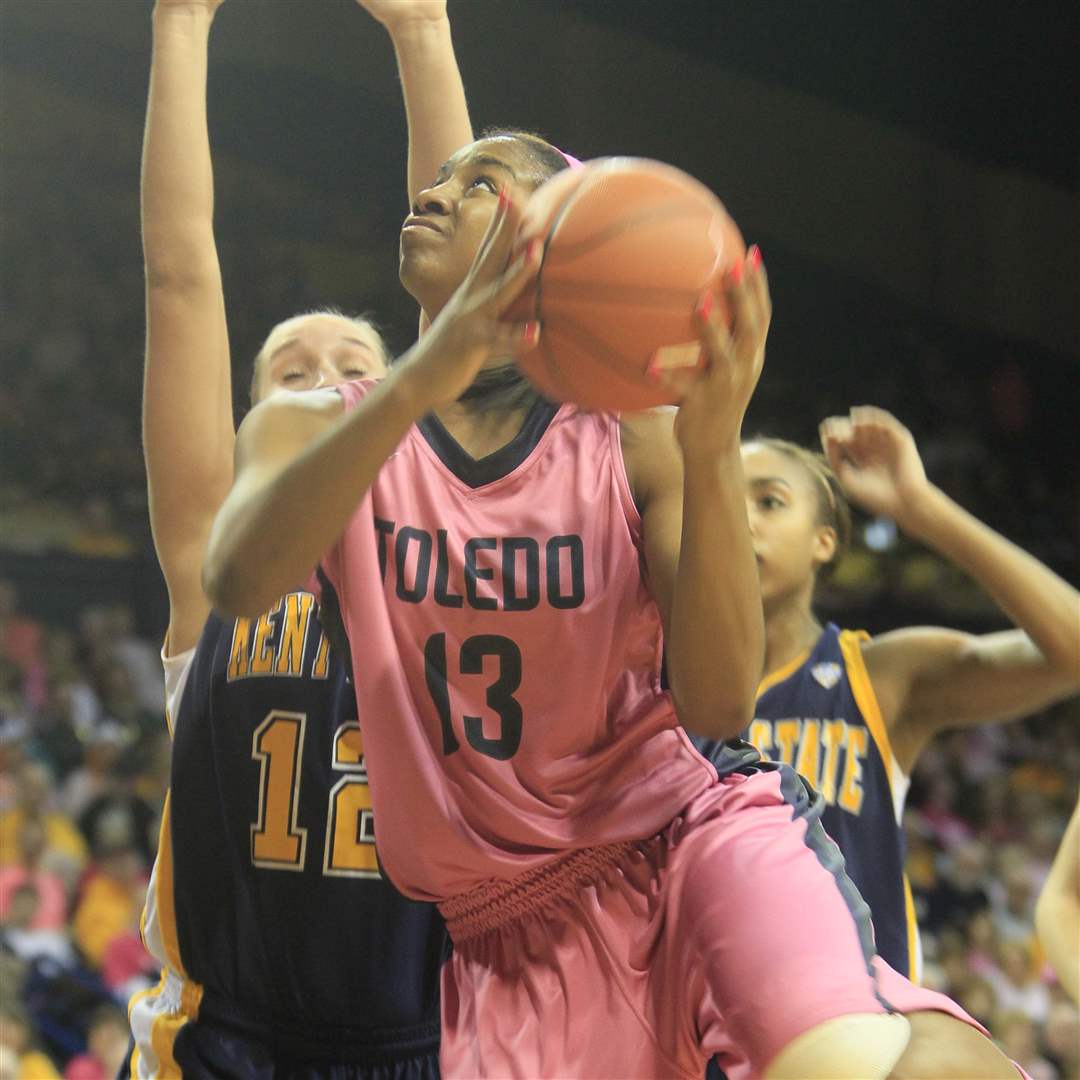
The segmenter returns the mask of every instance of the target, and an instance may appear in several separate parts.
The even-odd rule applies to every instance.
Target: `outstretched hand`
[[[446,18],[447,9],[446,0],[356,0],[360,5],[374,18],[391,32],[396,28],[406,23],[417,21],[437,21]]]
[[[498,205],[467,277],[402,363],[406,365],[428,408],[435,408],[458,400],[490,359],[510,358],[538,344],[540,329],[536,322],[514,323],[499,319],[540,267],[540,242],[533,241],[515,253],[514,242],[521,221],[521,210],[505,189],[500,194]]]
[[[155,10],[179,9],[204,10],[212,16],[225,0],[155,0]]]
[[[731,317],[730,328],[713,291],[708,289],[703,295],[696,312],[702,342],[708,358],[708,368],[687,390],[681,400],[674,430],[685,455],[712,456],[738,446],[743,417],[763,369],[766,339],[772,312],[767,279],[759,248],[752,245],[745,260],[735,265],[726,275],[722,285],[724,304]]]
[[[891,414],[882,409],[870,406],[852,407],[848,416],[829,417],[822,422],[819,429],[823,450],[846,495],[868,512],[893,519],[903,528],[907,519],[930,488],[912,433]]]

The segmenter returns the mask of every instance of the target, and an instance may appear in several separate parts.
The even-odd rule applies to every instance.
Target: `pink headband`
[[[556,147],[558,151],[565,159],[571,169],[581,168],[584,164],[578,159],[572,155]]]

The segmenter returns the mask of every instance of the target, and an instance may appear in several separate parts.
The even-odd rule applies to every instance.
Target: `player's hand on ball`
[[[455,402],[472,383],[489,360],[505,358],[508,364],[520,352],[535,347],[541,330],[536,322],[505,322],[499,318],[538,271],[542,254],[539,241],[532,241],[521,250],[513,250],[522,212],[505,190],[467,276],[418,343],[414,346],[406,363],[410,382],[428,409]]]
[[[690,386],[681,400],[674,430],[685,456],[712,456],[737,449],[741,435],[742,420],[763,368],[766,338],[771,318],[771,303],[766,275],[758,247],[752,246],[745,260],[729,270],[722,285],[724,299],[731,314],[730,329],[712,290],[704,293],[697,310],[701,339],[709,362],[707,371]]]
[[[846,495],[866,511],[891,518],[904,528],[907,519],[918,510],[919,501],[931,490],[912,433],[887,411],[871,406],[852,407],[848,416],[829,417],[821,423],[819,430],[823,450]]]
[[[446,17],[446,0],[356,0],[360,5],[374,18],[390,31],[410,22],[438,21]]]

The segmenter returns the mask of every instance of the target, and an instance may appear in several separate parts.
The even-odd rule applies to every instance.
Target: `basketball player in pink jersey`
[[[757,249],[722,284],[735,319],[729,333],[704,296],[698,317],[712,366],[679,408],[618,417],[550,405],[521,386],[507,359],[543,330],[498,319],[537,268],[540,251],[512,244],[524,198],[566,160],[535,136],[486,137],[454,154],[417,199],[402,231],[400,276],[432,324],[381,384],[351,382],[330,392],[270,400],[251,412],[238,435],[236,481],[213,527],[203,576],[209,594],[225,611],[255,611],[319,567],[325,598],[335,593],[354,658],[384,868],[409,896],[439,901],[456,947],[443,975],[443,1070],[448,1076],[701,1076],[708,1056],[735,1041],[754,1075],[770,1077],[1015,1077],[1018,1071],[952,1001],[913,986],[874,956],[867,912],[816,818],[814,802],[791,769],[759,764],[756,753],[737,742],[719,771],[694,751],[685,730],[730,740],[749,723],[763,658],[763,625],[754,551],[747,525],[739,442],[742,417],[760,373],[771,306]],[[666,641],[672,693],[660,689],[658,663]]]
[[[242,639],[251,647],[237,652],[241,626],[212,612],[199,580],[209,526],[232,481],[234,436],[228,330],[213,224],[213,179],[206,113],[207,42],[221,0],[157,0],[153,14],[153,56],[142,172],[142,213],[148,324],[143,425],[154,541],[169,590],[170,622],[163,654],[174,743],[170,790],[142,928],[147,945],[163,967],[160,985],[134,998],[129,1011],[135,1045],[127,1066],[133,1076],[256,1077],[273,1068],[346,1078],[438,1076],[438,979],[446,935],[432,906],[406,902],[379,875],[369,835],[328,842],[364,816],[365,778],[355,754],[356,715],[343,657],[328,654],[309,596],[293,593]],[[388,29],[397,51],[410,126],[410,172],[428,175],[448,153],[473,137],[441,0],[361,0]],[[254,362],[251,400],[386,373],[384,343],[369,321],[321,311],[288,319],[272,329]],[[307,718],[297,745],[290,820],[310,841],[296,860],[274,859],[273,813],[261,785],[273,786],[282,754],[266,721],[282,711]],[[275,664],[256,663],[267,652]]]

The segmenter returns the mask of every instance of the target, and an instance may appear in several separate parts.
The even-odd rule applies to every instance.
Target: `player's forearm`
[[[280,469],[262,472],[239,465],[237,481],[215,519],[204,563],[203,588],[216,608],[230,615],[253,615],[267,609],[280,595],[302,585],[330,547],[336,542],[382,467],[410,427],[425,411],[398,372],[392,374],[351,411],[325,429]],[[275,434],[241,430],[239,456],[258,454],[258,443],[273,443]]]
[[[1048,960],[1062,986],[1074,1002],[1080,1002],[1080,898],[1044,894],[1039,900],[1036,910],[1035,920],[1038,937]],[[1074,850],[1070,855],[1075,859],[1080,859],[1080,854]]]
[[[142,160],[142,233],[148,287],[179,285],[217,277],[219,271],[213,237],[213,181],[206,115],[207,48],[212,16],[203,6],[161,6],[153,14],[153,50],[147,118]]]
[[[410,203],[414,202],[418,192],[431,184],[439,168],[456,150],[472,141],[473,137],[464,88],[454,52],[449,21],[445,18],[437,20],[414,20],[392,28],[390,32],[395,50],[407,117],[409,142],[408,163],[408,191]]]
[[[1063,672],[1070,673],[1080,686],[1080,593],[1038,560],[978,520],[937,488],[931,486],[917,504],[909,508],[900,524],[904,531],[925,543],[970,575],[1032,639],[1050,663]]]
[[[682,536],[671,614],[667,658],[670,682],[681,722],[695,734],[715,738],[732,738],[749,723],[764,661],[764,626],[756,562],[747,524],[740,456],[737,447],[722,457],[685,461]]]

